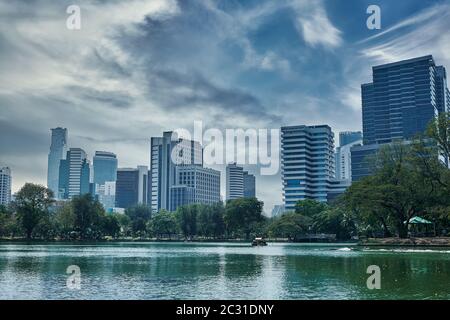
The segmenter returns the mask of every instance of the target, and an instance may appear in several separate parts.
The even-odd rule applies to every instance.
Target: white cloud
[[[342,44],[341,31],[332,24],[328,17],[322,1],[293,0],[291,4],[297,14],[297,18],[296,25],[298,30],[302,35],[306,43],[313,47],[322,46],[325,48],[333,48],[338,47]]]

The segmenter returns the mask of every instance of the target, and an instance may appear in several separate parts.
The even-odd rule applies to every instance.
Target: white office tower
[[[68,191],[68,197],[71,198],[79,195],[84,194],[89,192],[89,177],[86,185],[86,181],[83,181],[83,170],[86,166],[89,167],[89,164],[87,160],[87,156],[84,150],[80,148],[71,148],[67,154],[67,159],[69,168]]]
[[[327,201],[328,193],[335,175],[334,170],[334,135],[328,125],[309,126],[299,125],[299,126],[281,127],[281,146],[282,148],[281,161],[284,205],[286,210],[293,210],[297,201],[307,199],[313,199],[323,202]]]
[[[245,197],[244,196],[244,173],[243,168],[239,166],[238,167],[236,163],[232,163],[227,165],[226,170],[226,200],[231,200]]]
[[[162,209],[170,210],[170,188],[176,184],[176,165],[194,165],[203,166],[203,149],[199,142],[179,138],[174,132],[164,132],[162,137],[151,137],[150,160],[150,203],[153,212],[157,212]]]
[[[48,155],[48,162],[47,183],[47,187],[53,191],[55,197],[58,197],[59,187],[59,175],[60,161],[65,159],[67,146],[67,129],[58,127],[58,128],[51,129],[52,134],[51,139],[50,151]]]
[[[11,201],[11,192],[12,178],[11,171],[9,167],[2,167],[4,168],[0,168],[0,205],[8,205]]]
[[[97,189],[96,189],[98,197],[99,202],[102,204],[105,210],[110,211],[115,207],[115,197],[116,185],[116,181],[107,181],[101,185],[97,185]]]

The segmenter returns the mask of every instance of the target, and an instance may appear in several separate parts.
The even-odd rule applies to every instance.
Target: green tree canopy
[[[250,233],[257,223],[263,220],[262,212],[264,203],[255,198],[240,198],[236,199],[230,200],[226,203],[224,220],[228,229],[229,233],[235,233],[240,231],[241,229],[247,239],[251,238],[250,237]]]
[[[53,192],[44,186],[30,183],[26,183],[18,192],[13,205],[17,213],[18,220],[21,226],[25,231],[27,239],[32,239],[34,230],[41,220],[45,218],[48,214],[48,208],[53,202]]]

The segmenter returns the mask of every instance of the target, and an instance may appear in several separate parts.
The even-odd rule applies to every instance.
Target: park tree
[[[308,217],[312,217],[317,214],[327,209],[328,207],[326,203],[320,202],[316,200],[310,199],[304,199],[306,200],[301,200],[296,202],[295,207],[295,212],[304,216]]]
[[[206,210],[202,205],[194,204],[189,204],[191,205],[186,205],[178,207],[176,213],[180,229],[183,234],[185,238],[191,238],[197,234],[197,218],[200,212],[201,211],[205,211],[206,219],[207,219],[207,214]],[[207,228],[207,225],[204,226],[206,227],[201,229]],[[208,224],[206,220],[205,223]]]
[[[152,216],[152,212],[150,207],[145,205],[138,205],[133,207],[132,207],[125,210],[125,215],[129,217],[131,226],[131,230],[134,235],[140,236],[145,235],[147,231],[146,227],[148,222]]]
[[[236,199],[230,200],[226,203],[224,220],[226,224],[229,234],[234,234],[238,233],[242,231],[248,240],[252,231],[255,227],[257,223],[263,220],[262,212],[264,203],[255,198],[240,198]]]
[[[12,237],[18,232],[18,228],[16,218],[12,210],[8,207],[4,205],[0,205],[0,237]]]
[[[54,202],[53,197],[53,192],[44,186],[30,183],[26,183],[17,193],[13,206],[17,213],[17,217],[21,227],[22,227],[25,232],[27,239],[32,239],[34,230],[41,221],[42,219],[47,218],[49,206]]]
[[[291,241],[294,241],[307,233],[312,223],[312,218],[299,214],[295,212],[287,212],[282,215],[273,219],[270,224],[268,228],[268,232],[271,237],[278,237],[287,238]]]
[[[425,211],[432,201],[433,197],[431,180],[420,173],[415,165],[415,155],[412,146],[399,142],[395,142],[380,149],[377,156],[373,159],[375,162],[375,172],[372,176],[366,177],[359,181],[353,183],[349,188],[343,198],[349,208],[357,212],[363,212],[369,215],[373,214],[381,222],[384,220],[386,224],[391,224],[395,229],[400,238],[405,238],[408,234],[408,228],[409,222],[412,218]]]
[[[153,217],[150,221],[150,228],[153,234],[157,236],[157,238],[161,238],[164,236],[170,237],[178,232],[176,216],[172,213],[170,213],[165,210],[161,210],[160,212]]]
[[[101,232],[101,222],[105,215],[103,207],[98,201],[93,198],[91,194],[86,194],[74,197],[71,201],[72,205],[72,209],[74,214],[74,228],[79,234],[80,239],[93,238],[98,238]]]

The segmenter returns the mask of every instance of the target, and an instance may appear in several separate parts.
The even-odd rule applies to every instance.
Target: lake
[[[271,243],[266,247],[252,247],[246,243],[171,243],[145,242],[79,243],[38,243],[32,244],[0,242],[0,299],[450,299],[450,248],[435,249],[413,248],[367,248],[346,244],[291,244]],[[366,269],[372,265],[379,266],[381,273],[381,289],[367,289],[366,282],[369,276]],[[80,289],[67,288],[66,281],[70,275],[66,273],[68,266],[78,266],[80,271]]]

